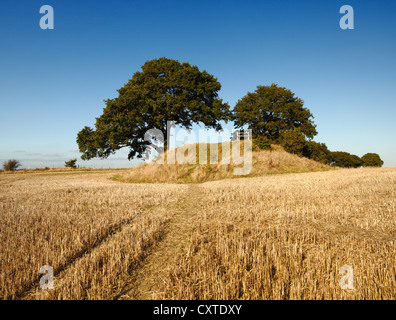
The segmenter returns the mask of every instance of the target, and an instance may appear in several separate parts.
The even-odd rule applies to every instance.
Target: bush
[[[330,164],[331,161],[330,156],[331,152],[330,151],[324,143],[320,143],[313,141],[308,141],[305,146],[303,154],[306,157],[319,162],[326,164]]]
[[[267,150],[271,149],[271,141],[267,138],[264,136],[260,136],[252,140],[253,150]]]
[[[77,159],[72,159],[70,160],[65,162],[65,167],[68,168],[77,168],[76,163]]]
[[[330,164],[334,166],[351,168],[352,167],[356,168],[362,166],[363,164],[363,160],[359,157],[355,155],[350,154],[346,152],[342,152],[339,151],[335,152],[331,152],[330,155]]]
[[[367,153],[361,158],[363,162],[363,166],[366,167],[382,167],[382,166],[384,163],[378,154],[374,153]]]
[[[22,165],[19,160],[11,159],[3,163],[3,167],[5,171],[14,171],[19,167]]]
[[[279,142],[282,147],[288,152],[302,156],[307,142],[306,141],[305,135],[303,134],[299,128],[292,128],[292,129],[282,132],[280,136]]]

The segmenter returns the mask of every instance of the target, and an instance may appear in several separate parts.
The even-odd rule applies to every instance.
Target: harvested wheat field
[[[344,169],[321,172],[282,174],[185,184],[127,183],[113,180],[114,173],[100,173],[16,174],[0,175],[0,299],[396,299],[396,169],[390,168],[373,169]],[[54,271],[53,289],[42,289],[39,284],[42,275],[39,271],[43,265],[50,265]],[[340,271],[343,266],[349,266],[349,280],[349,289],[341,289],[340,282],[344,276]]]

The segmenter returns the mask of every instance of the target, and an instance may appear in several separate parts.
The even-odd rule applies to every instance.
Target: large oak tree
[[[128,83],[118,90],[118,97],[104,101],[106,105],[101,116],[96,118],[95,129],[86,126],[78,133],[77,142],[83,161],[97,157],[105,158],[122,148],[129,147],[128,160],[135,157],[142,158],[149,143],[145,138],[145,133],[150,129],[160,130],[164,135],[164,147],[167,147],[167,121],[174,121],[174,124],[190,130],[193,124],[202,124],[207,128],[218,130],[222,129],[220,121],[229,121],[231,116],[228,104],[223,102],[218,96],[221,85],[214,76],[205,71],[200,71],[197,66],[193,66],[186,62],[182,63],[165,57],[148,61],[142,66],[142,70],[135,73]]]

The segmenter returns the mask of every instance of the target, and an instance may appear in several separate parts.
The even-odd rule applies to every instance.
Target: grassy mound
[[[232,145],[229,143],[209,144],[201,144],[185,145],[172,151],[165,152],[162,156],[156,159],[151,163],[145,163],[113,177],[114,180],[126,182],[139,183],[198,183],[229,178],[238,178],[260,176],[270,174],[293,173],[330,170],[330,167],[326,165],[307,158],[288,153],[281,147],[277,145],[272,145],[270,150],[252,151],[252,164],[251,169],[248,174],[236,175],[234,169],[243,168],[243,164],[236,164],[232,162],[232,156],[229,164],[223,159],[223,155],[232,154]],[[171,152],[183,157],[172,156],[176,159],[174,164],[169,164],[167,160],[171,155]],[[202,153],[205,157],[205,152],[199,152],[200,148],[206,146],[206,164],[202,164]],[[241,147],[241,156],[245,153],[243,144]],[[196,152],[192,152],[187,148],[195,148]],[[217,160],[216,165],[211,163]],[[182,162],[176,160],[182,158]]]

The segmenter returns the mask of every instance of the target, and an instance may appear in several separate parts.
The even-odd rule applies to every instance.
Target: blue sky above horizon
[[[396,2],[391,0],[341,1],[288,1],[284,0],[260,1],[117,1],[3,0],[0,4],[0,37],[1,41],[0,80],[0,161],[12,158],[20,159],[25,167],[63,167],[65,159],[79,158],[76,135],[86,125],[91,126],[102,113],[104,106],[103,100],[116,97],[118,91],[147,60],[163,56],[196,65],[217,77],[222,86],[219,96],[232,107],[248,92],[254,91],[257,85],[267,85],[274,83],[292,90],[312,112],[319,133],[314,140],[325,143],[331,151],[345,151],[361,156],[368,152],[377,152],[389,167],[396,167],[396,101],[394,97],[396,86]],[[127,149],[105,160],[78,161],[79,166],[96,167],[131,167],[137,162],[127,160]],[[39,28],[40,7],[46,4],[53,6],[55,15],[55,30],[43,30]],[[354,8],[355,30],[343,30],[339,27],[340,7],[347,4]],[[232,123],[224,127],[231,131]]]

